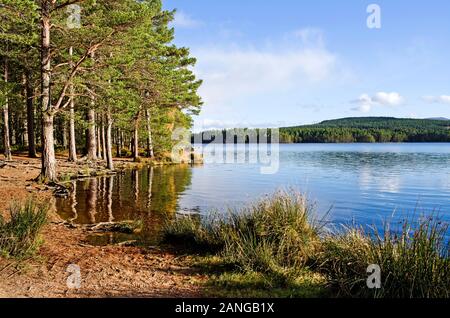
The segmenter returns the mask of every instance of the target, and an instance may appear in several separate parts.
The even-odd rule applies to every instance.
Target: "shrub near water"
[[[233,264],[244,271],[256,271],[274,275],[282,280],[286,281],[294,277],[297,272],[303,268],[313,254],[319,243],[319,223],[312,219],[312,208],[303,196],[294,194],[290,195],[281,192],[270,198],[259,202],[237,213],[232,213],[227,217],[214,216],[202,221],[195,218],[187,217],[168,224],[165,230],[165,240],[171,242],[183,242],[192,248],[212,252],[218,252],[226,262]]]
[[[313,219],[312,207],[303,196],[295,194],[290,195],[280,192],[271,198],[263,200],[231,217],[231,222],[227,222],[224,238],[225,245],[222,255],[229,261],[236,264],[244,270],[253,270],[276,275],[283,279],[291,279],[307,264],[317,248],[319,243],[320,223]]]
[[[264,200],[228,217],[219,217],[215,216],[203,221],[198,218],[185,217],[167,224],[165,231],[166,242],[181,241],[195,251],[209,252],[218,256],[226,263],[236,266],[244,275],[264,274],[270,282],[277,281],[276,286],[287,286],[307,273],[324,276],[330,289],[335,296],[352,297],[425,298],[450,298],[450,271],[449,248],[446,243],[447,225],[433,218],[421,219],[415,222],[402,222],[399,228],[394,231],[387,225],[382,234],[375,231],[370,233],[358,228],[345,228],[333,234],[323,229],[322,223],[314,219],[311,206],[302,195],[279,193],[271,198]],[[367,284],[367,270],[369,265],[380,265],[382,289],[368,289]]]
[[[402,223],[401,230],[395,231],[386,226],[383,236],[377,232],[369,234],[359,229],[349,230],[342,234],[325,238],[319,258],[321,262],[320,270],[327,274],[332,285],[341,296],[349,296],[399,298],[450,298],[450,269],[449,248],[446,242],[447,225],[433,218],[425,218],[415,223],[406,221]],[[366,273],[367,267],[372,264],[380,265],[382,282],[381,289],[369,290],[366,284],[367,275]]]
[[[27,256],[36,251],[40,243],[39,236],[40,231],[47,221],[47,215],[48,207],[43,205],[36,205],[31,199],[23,204],[14,204],[10,209],[10,220],[6,221],[0,214],[0,255],[16,257],[22,257]]]

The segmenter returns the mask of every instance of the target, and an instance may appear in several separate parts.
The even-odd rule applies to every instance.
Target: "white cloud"
[[[404,99],[400,94],[395,92],[391,93],[379,92],[372,98],[373,102],[379,104],[387,106],[398,106],[404,103]]]
[[[340,81],[347,75],[340,66],[338,57],[327,49],[320,43],[323,38],[319,30],[306,29],[295,32],[294,38],[297,42],[291,40],[262,48],[235,46],[221,47],[211,46],[193,50],[193,55],[198,58],[198,64],[195,69],[197,74],[205,82],[199,91],[208,107],[228,106],[235,101],[251,97],[271,94],[283,94],[292,90],[304,91],[312,86],[317,87],[325,82]]]
[[[447,104],[450,105],[450,96],[446,95],[443,95],[439,96],[426,96],[422,97],[422,98],[425,102],[430,103]]]
[[[175,14],[174,20],[173,22],[173,26],[177,28],[189,28],[187,29],[197,28],[203,25],[204,24],[200,21],[193,19],[192,17],[185,13],[181,11],[177,11]]]
[[[374,106],[392,106],[390,107],[398,106],[403,104],[405,100],[399,93],[395,92],[390,93],[382,92],[378,92],[372,97],[367,94],[362,94],[358,99],[351,101],[351,103],[359,105],[351,110],[367,113],[370,112]]]
[[[359,98],[353,101],[351,101],[351,103],[359,105],[356,107],[351,109],[353,110],[361,112],[366,113],[370,112],[374,103],[373,102],[372,98],[368,95],[366,94],[362,94]]]

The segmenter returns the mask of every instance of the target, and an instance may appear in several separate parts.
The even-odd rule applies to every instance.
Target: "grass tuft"
[[[41,243],[39,236],[41,230],[47,221],[48,206],[44,205],[38,205],[31,198],[22,204],[14,203],[10,208],[10,217],[7,222],[0,214],[0,254],[7,257],[15,257],[20,258],[32,255],[37,250]]]
[[[448,225],[435,218],[431,217],[421,219],[415,222],[407,221],[402,222],[399,229],[392,229],[387,225],[382,235],[377,231],[366,232],[361,229],[353,229],[337,235],[326,237],[323,241],[323,246],[318,258],[321,264],[320,268],[321,272],[327,275],[331,284],[339,294],[346,297],[351,296],[385,298],[450,298],[450,270],[449,247],[446,242],[446,235],[448,231]],[[381,289],[367,289],[367,267],[373,264],[380,266],[381,270]]]

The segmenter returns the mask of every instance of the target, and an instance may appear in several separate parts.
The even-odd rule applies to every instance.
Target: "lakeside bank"
[[[186,266],[185,260],[181,259],[173,249],[156,247],[143,248],[128,246],[93,246],[86,242],[86,237],[91,233],[85,229],[68,227],[55,211],[49,211],[48,222],[44,227],[41,234],[43,244],[33,257],[24,259],[0,257],[0,297],[68,297],[72,298],[125,297],[201,297],[201,283],[205,278]],[[54,199],[53,188],[33,182],[40,172],[40,159],[32,159],[24,157],[13,157],[14,161],[0,169],[0,206],[0,214],[8,220],[10,203],[23,202],[32,197],[38,202],[50,203]],[[70,289],[67,285],[67,279],[70,274],[66,270],[71,263],[80,266],[82,277],[81,289]],[[87,171],[89,166],[70,164],[60,158],[58,163],[61,176]],[[118,166],[130,168],[143,163],[136,164],[127,159],[117,159]],[[90,167],[91,172],[96,170]]]
[[[314,222],[313,206],[303,197],[275,194],[242,210],[227,220],[213,217],[179,216],[166,224],[164,231],[165,242],[159,245],[137,244],[124,244],[92,246],[86,238],[92,232],[84,227],[71,226],[52,211],[42,233],[44,243],[34,257],[20,261],[2,257],[0,267],[0,280],[5,287],[1,294],[5,296],[46,297],[211,297],[396,297],[448,297],[449,260],[442,238],[443,224],[437,224],[434,219],[423,221],[416,232],[406,224],[407,232],[371,235],[359,228],[351,228],[346,231],[325,235],[320,222]],[[24,201],[32,192],[37,200],[49,202],[53,199],[53,188],[32,183],[33,177],[38,171],[34,161],[21,162],[19,157],[14,166],[7,166],[0,169],[1,186],[0,195]],[[373,295],[366,289],[367,269],[370,264],[380,264],[384,277],[393,277],[386,292]],[[83,283],[80,291],[67,288],[67,266],[77,264],[82,270]],[[2,202],[1,212],[6,214],[8,206]],[[411,292],[411,281],[419,287]],[[388,294],[397,289],[399,294]]]

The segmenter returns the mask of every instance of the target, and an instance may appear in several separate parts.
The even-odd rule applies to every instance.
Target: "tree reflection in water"
[[[169,167],[148,167],[143,169],[124,171],[115,176],[102,177],[76,181],[72,184],[74,191],[68,199],[56,199],[56,208],[61,217],[76,224],[93,224],[105,222],[139,221],[142,225],[142,230],[137,234],[131,235],[115,233],[97,237],[97,243],[102,244],[115,243],[134,239],[154,243],[159,239],[162,226],[167,218],[173,218],[177,212],[179,195],[191,184],[192,173],[190,166],[171,166]]]

